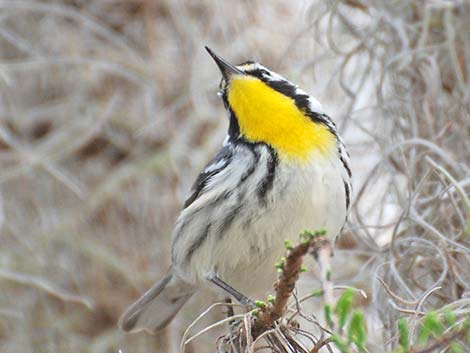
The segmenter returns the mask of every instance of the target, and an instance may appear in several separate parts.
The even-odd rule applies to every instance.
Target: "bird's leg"
[[[206,279],[214,284],[236,299],[239,303],[246,306],[250,308],[256,308],[255,302],[225,282],[221,279],[213,272],[210,272],[205,275]]]
[[[233,305],[231,307],[232,301],[230,297],[226,297],[225,299],[225,303],[228,304],[227,307],[227,317],[233,317],[234,315]]]
[[[233,319],[229,321],[229,329],[232,336],[236,337],[236,333],[237,333],[240,321],[238,320]],[[233,318],[234,314],[234,310],[232,305],[232,301],[231,297],[227,297],[225,298],[225,302],[227,305],[227,318]]]

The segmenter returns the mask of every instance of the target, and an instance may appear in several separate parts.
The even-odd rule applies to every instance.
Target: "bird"
[[[144,331],[154,334],[167,326],[190,297],[200,289],[209,287],[220,293],[229,292],[237,301],[250,305],[249,296],[258,291],[269,291],[276,278],[275,264],[285,252],[284,240],[296,240],[303,229],[326,229],[330,238],[335,239],[342,230],[346,221],[352,191],[351,180],[350,155],[333,121],[324,111],[320,103],[295,84],[259,63],[250,60],[238,65],[232,64],[205,47],[219,69],[222,76],[218,91],[228,116],[227,135],[221,148],[198,175],[174,226],[171,249],[171,264],[166,275],[126,310],[119,320],[119,327],[126,332]]]

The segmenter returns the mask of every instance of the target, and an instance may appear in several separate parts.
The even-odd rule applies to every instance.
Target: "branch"
[[[330,289],[331,285],[326,284],[330,282],[329,257],[331,254],[331,249],[329,241],[325,236],[326,231],[320,231],[313,233],[306,230],[301,236],[302,242],[295,247],[291,247],[290,243],[286,242],[286,247],[288,251],[285,258],[277,265],[280,273],[277,281],[275,285],[275,296],[273,302],[261,306],[258,314],[252,326],[252,334],[255,339],[265,331],[272,328],[276,320],[280,319],[286,310],[287,303],[294,289],[300,274],[303,258],[307,253],[311,253],[320,264],[322,268],[322,280],[325,298],[330,295],[331,291]],[[322,266],[322,262],[327,262],[327,264]],[[324,260],[328,257],[327,261]]]

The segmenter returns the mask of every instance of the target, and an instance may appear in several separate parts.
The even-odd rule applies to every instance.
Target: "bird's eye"
[[[270,72],[264,69],[262,69],[260,70],[261,76],[265,77],[270,78],[271,76]]]

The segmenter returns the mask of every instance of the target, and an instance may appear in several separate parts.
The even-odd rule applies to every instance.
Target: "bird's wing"
[[[191,194],[187,199],[184,204],[184,208],[186,208],[192,204],[200,195],[211,179],[225,169],[229,164],[233,156],[233,152],[230,145],[225,145],[217,154],[206,166],[202,172],[198,176],[191,189]]]

